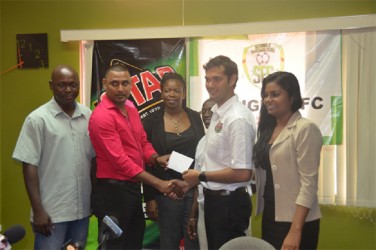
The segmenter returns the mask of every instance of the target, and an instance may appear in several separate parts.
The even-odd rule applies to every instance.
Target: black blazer
[[[148,140],[152,145],[159,155],[171,154],[167,151],[166,142],[166,136],[164,128],[164,105],[161,105],[161,109],[154,113],[150,114],[142,120],[147,137]],[[203,124],[200,113],[186,107],[182,107],[187,114],[194,132],[195,136],[194,141],[194,145],[187,145],[196,147],[200,139],[204,136],[205,132]],[[157,166],[147,166],[146,170],[159,178],[163,180],[167,180],[169,175],[169,170],[165,170]],[[153,200],[155,196],[159,193],[157,190],[145,184],[143,185],[144,199],[146,201]]]

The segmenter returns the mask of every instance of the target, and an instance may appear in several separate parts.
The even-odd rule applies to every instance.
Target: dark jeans
[[[92,200],[94,213],[98,218],[98,224],[101,229],[102,220],[105,215],[117,217],[120,227],[123,231],[122,235],[116,239],[111,239],[107,241],[106,249],[142,249],[143,238],[145,229],[145,221],[142,206],[142,200],[141,191],[133,186],[129,187],[130,186],[107,183],[101,183],[94,189]],[[101,242],[101,239],[97,240]]]
[[[262,219],[262,239],[268,242],[272,245],[277,249],[281,249],[283,242],[289,231],[291,226],[291,222],[275,222],[275,212],[274,201],[265,201],[264,209]],[[318,240],[319,234],[320,223],[320,219],[319,219],[305,223],[303,228],[301,241],[299,249],[317,249]]]
[[[205,224],[207,236],[208,246],[209,249],[218,249],[226,242],[234,238],[245,236],[249,225],[249,221],[252,210],[251,198],[247,192],[242,194],[237,194],[226,196],[213,196],[205,195],[204,207],[205,219]]]
[[[179,200],[173,200],[163,195],[158,195],[156,199],[158,206],[158,223],[160,231],[160,237],[161,249],[168,249],[170,250],[175,249],[179,250],[179,244],[182,238],[184,238],[184,246],[185,250],[199,249],[198,239],[192,241],[189,237],[187,230],[187,223],[188,223],[192,207],[193,199],[193,189],[187,193],[183,199]]]

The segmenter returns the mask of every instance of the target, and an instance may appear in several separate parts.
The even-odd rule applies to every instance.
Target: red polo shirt
[[[152,145],[147,141],[147,137],[140,119],[137,109],[131,105],[125,104],[128,115],[127,119],[109,98],[104,94],[101,102],[94,110],[89,121],[89,134],[96,153],[97,169],[96,178],[108,178],[120,180],[134,180],[134,176],[144,171],[145,166],[145,162],[149,162],[151,155],[156,153]]]

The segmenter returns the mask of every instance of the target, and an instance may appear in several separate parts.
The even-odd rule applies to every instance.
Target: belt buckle
[[[222,190],[221,192],[220,190],[220,195],[225,196],[231,195],[232,192],[228,190]]]
[[[241,194],[248,193],[248,191],[247,187],[240,187],[235,190],[233,191]]]

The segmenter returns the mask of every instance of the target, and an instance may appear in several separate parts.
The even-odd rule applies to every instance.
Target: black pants
[[[142,202],[141,191],[129,186],[109,183],[100,183],[94,190],[92,200],[93,212],[98,218],[99,229],[101,228],[102,220],[105,215],[117,217],[120,227],[123,231],[122,235],[116,239],[111,239],[107,241],[106,249],[142,249],[142,245],[145,228],[145,221],[142,206]],[[98,238],[99,243],[102,240]]]
[[[268,242],[272,245],[277,249],[281,249],[283,242],[289,231],[291,226],[291,222],[275,222],[275,213],[274,202],[265,201],[264,211],[262,218],[262,239]],[[320,219],[308,222],[307,221],[304,225],[302,233],[301,241],[299,249],[317,249],[318,239],[319,235]]]
[[[218,249],[226,242],[234,238],[245,236],[245,233],[248,228],[252,209],[251,199],[248,193],[244,193],[242,194],[237,194],[226,196],[213,196],[205,195],[204,209],[205,217],[205,223],[208,245],[208,249]]]

